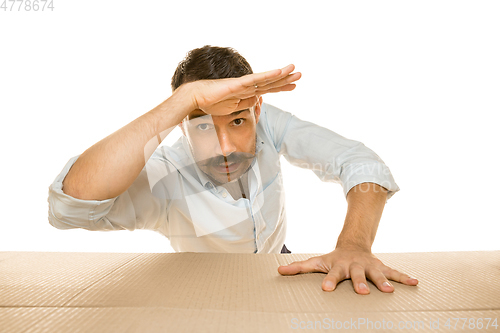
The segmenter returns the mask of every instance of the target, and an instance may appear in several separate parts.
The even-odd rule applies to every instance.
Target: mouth
[[[216,165],[213,167],[217,173],[225,174],[234,172],[240,168],[241,162],[234,162],[229,164],[225,163],[220,164]]]

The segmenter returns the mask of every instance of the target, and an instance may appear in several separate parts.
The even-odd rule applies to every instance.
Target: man
[[[331,292],[343,279],[352,279],[355,291],[360,294],[368,294],[367,277],[383,292],[393,292],[389,279],[409,285],[416,285],[418,281],[384,265],[370,251],[386,200],[399,189],[382,160],[364,145],[263,103],[262,94],[293,90],[301,74],[293,73],[294,65],[255,75],[246,60],[233,49],[207,46],[191,51],[179,65],[172,79],[172,96],[153,109],[91,147],[82,154],[70,160],[49,189],[49,221],[56,229],[83,228],[89,230],[152,229],[168,237],[175,251],[206,252],[273,253],[287,252],[285,246],[286,220],[280,161],[281,154],[290,162],[313,170],[321,180],[341,183],[348,202],[348,210],[344,226],[333,252],[278,268],[279,273],[285,275],[309,272],[327,272],[322,289]],[[168,133],[178,124],[184,133],[172,147],[158,146]]]

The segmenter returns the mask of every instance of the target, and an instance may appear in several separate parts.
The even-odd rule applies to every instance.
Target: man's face
[[[214,116],[208,115],[200,110],[196,110],[190,113],[187,118],[181,124],[181,128],[184,134],[188,139],[195,161],[200,169],[217,185],[233,181],[239,178],[248,170],[255,155],[256,141],[256,127],[260,114],[260,102],[254,108],[242,110],[223,116]]]

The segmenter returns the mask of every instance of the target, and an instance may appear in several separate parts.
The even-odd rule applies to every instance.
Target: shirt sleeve
[[[49,207],[48,218],[51,225],[59,229],[67,229],[78,228],[103,231],[114,230],[126,230],[145,229],[156,230],[168,219],[166,210],[168,202],[164,187],[158,186],[150,186],[153,171],[163,168],[161,159],[155,158],[156,151],[134,182],[126,191],[117,197],[105,200],[83,200],[75,198],[63,192],[63,181],[71,168],[79,156],[74,157],[67,163],[62,171],[50,186],[48,199]],[[158,179],[159,171],[154,177]]]
[[[378,184],[388,190],[387,200],[399,190],[389,169],[380,157],[362,143],[358,141],[348,139],[330,130],[310,122],[304,121],[289,113],[266,104],[265,111],[269,134],[273,138],[276,149],[288,161],[293,165],[303,168],[312,170],[322,181],[340,183],[343,188],[345,198],[351,188],[361,183],[370,182]]]

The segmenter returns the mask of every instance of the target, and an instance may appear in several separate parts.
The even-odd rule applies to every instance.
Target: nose
[[[216,152],[218,155],[222,155],[227,156],[236,151],[236,147],[231,139],[231,138],[228,132],[224,130],[217,130],[217,135],[218,141],[216,145]]]

